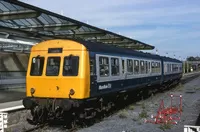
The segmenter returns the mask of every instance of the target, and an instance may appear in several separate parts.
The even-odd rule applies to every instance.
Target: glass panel
[[[33,76],[41,76],[42,74],[44,63],[44,57],[33,57],[32,60],[31,68],[30,75]]]
[[[11,5],[11,4],[4,1],[2,1],[2,2],[6,8],[10,9],[12,11],[16,11],[16,8]]]
[[[78,75],[79,63],[79,57],[77,56],[68,56],[64,58],[63,72],[63,76],[77,76]]]
[[[59,75],[60,63],[60,57],[49,57],[47,61],[46,76],[58,76]]]
[[[24,25],[22,21],[18,20],[12,20],[15,22],[20,26]]]
[[[111,74],[114,76],[119,76],[119,59],[117,58],[111,58]]]
[[[9,12],[9,9],[5,7],[2,3],[0,3],[0,9],[4,11],[5,12]],[[0,1],[2,2],[4,1]]]
[[[47,25],[48,24],[49,24],[43,17],[39,16],[38,18],[42,23]]]
[[[58,18],[51,16],[50,15],[51,19],[52,19],[57,23],[61,23],[61,22]]]
[[[145,72],[145,66],[144,61],[140,61],[140,70],[141,74],[144,74]]]
[[[127,71],[129,74],[133,74],[133,60],[127,59]]]
[[[27,20],[23,19],[20,19],[23,23],[25,26],[30,26],[30,24]]]
[[[24,8],[20,6],[13,4],[13,6],[19,10],[23,10]]]
[[[155,63],[153,62],[151,62],[151,65],[152,73],[155,73]]]
[[[145,74],[149,73],[148,72],[148,62],[146,60],[144,64],[145,64]]]
[[[107,57],[99,57],[99,66],[100,70],[99,68],[100,76],[105,77],[105,76],[109,76],[109,58]]]
[[[31,25],[36,26],[37,24],[31,19],[26,19]]]
[[[148,73],[151,73],[151,62],[148,62]]]
[[[55,23],[48,15],[44,14],[42,14],[42,17],[50,24],[55,24]]]
[[[139,74],[139,61],[138,60],[134,60],[134,74]]]

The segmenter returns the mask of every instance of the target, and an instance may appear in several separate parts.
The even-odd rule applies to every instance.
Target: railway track
[[[107,113],[103,113],[95,117],[95,119],[85,120],[80,124],[80,121],[78,124],[72,123],[74,124],[72,128],[65,128],[66,130],[70,132],[74,132],[74,131],[79,129],[84,126],[85,127],[91,126],[93,124],[97,122],[96,120],[100,121],[104,118],[117,112],[121,109],[122,109],[131,104],[141,100],[140,96],[139,98],[134,98],[134,101],[133,98],[131,98],[125,102],[128,102],[126,103],[116,104],[116,107]],[[35,127],[25,130],[24,132],[30,132],[44,129],[46,126],[46,128],[51,127],[52,123],[51,124],[47,123],[44,124],[35,126]],[[185,77],[181,80],[181,84],[184,84],[192,80],[200,75],[200,73],[196,73],[193,75],[191,75],[187,77]],[[172,89],[176,88],[177,85],[173,86],[169,88]],[[56,126],[61,127],[63,125],[61,121],[60,126],[59,124]],[[15,110],[10,112],[12,112],[23,110],[21,108],[20,110]],[[147,96],[142,99],[146,99],[150,97],[148,96]],[[164,92],[169,91],[167,90],[165,91],[161,91]],[[157,91],[155,94],[158,93]]]

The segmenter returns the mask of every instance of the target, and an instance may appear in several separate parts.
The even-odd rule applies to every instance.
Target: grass
[[[195,88],[195,90],[200,90],[200,87],[196,87],[198,88]]]
[[[161,124],[159,127],[160,129],[164,131],[168,129],[171,129],[172,125],[169,123],[163,123],[165,124]]]
[[[119,118],[127,118],[128,117],[128,113],[124,110],[119,113]]]
[[[141,113],[139,115],[140,118],[147,118],[148,116],[146,110],[143,109]]]
[[[141,106],[143,110],[146,108],[144,103],[143,102]]]
[[[132,105],[131,105],[127,108],[130,110],[134,110],[134,106]]]

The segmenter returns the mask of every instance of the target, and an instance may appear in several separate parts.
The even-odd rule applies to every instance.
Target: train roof
[[[110,53],[115,54],[132,55],[133,55],[146,58],[157,59],[161,59],[161,57],[164,61],[173,62],[182,63],[181,61],[176,59],[164,56],[161,56],[149,53],[145,53],[141,51],[138,51],[130,49],[122,48],[108,45],[98,42],[92,42],[79,39],[75,39],[77,40],[72,40],[78,42],[84,45],[89,51],[98,52]]]
[[[181,61],[176,59],[164,56],[161,56],[164,62],[165,61],[172,62],[183,63]]]
[[[100,52],[112,54],[116,54],[131,55],[135,55],[141,57],[155,59],[160,59],[160,56],[158,55],[154,55],[149,53],[145,53],[141,51],[138,51],[130,49],[118,47],[113,46],[104,44],[105,43],[95,42],[87,41],[80,39],[68,39],[74,41],[75,41],[84,45],[88,50],[89,51],[96,52]]]

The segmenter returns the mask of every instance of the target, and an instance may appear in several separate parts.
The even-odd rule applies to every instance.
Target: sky
[[[167,52],[169,57],[174,57],[174,54],[177,59],[181,58],[183,60],[188,56],[200,56],[200,0],[133,0],[69,0],[20,0],[22,1],[53,12],[60,14],[62,13],[63,15],[85,23],[111,31],[138,40],[151,45],[156,46],[154,50],[147,52],[156,53],[156,48],[159,54],[164,56]]]

